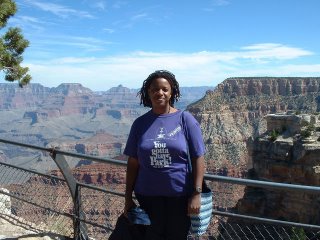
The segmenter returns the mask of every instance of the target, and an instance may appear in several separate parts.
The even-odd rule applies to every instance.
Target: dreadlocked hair
[[[169,103],[173,108],[175,102],[179,101],[181,94],[180,96],[179,84],[176,79],[174,74],[169,71],[165,70],[157,70],[149,75],[147,79],[145,79],[142,86],[140,90],[137,94],[137,96],[140,96],[140,105],[142,105],[145,107],[152,107],[152,104],[148,94],[148,90],[153,80],[160,78],[162,78],[166,79],[169,83],[172,91],[171,96]]]

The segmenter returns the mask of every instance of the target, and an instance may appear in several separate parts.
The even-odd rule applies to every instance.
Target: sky
[[[140,88],[144,79],[155,70],[164,69],[173,72],[181,87],[198,86],[215,86],[231,77],[320,77],[320,0],[164,0],[160,1],[148,0],[15,0],[19,10],[9,21],[7,27],[20,27],[26,39],[30,40],[30,45],[23,54],[24,59],[23,66],[29,67],[33,83],[39,83],[48,87],[56,87],[62,83],[79,83],[95,91],[103,91],[119,85],[135,89]],[[0,33],[2,36],[5,29],[1,29]]]

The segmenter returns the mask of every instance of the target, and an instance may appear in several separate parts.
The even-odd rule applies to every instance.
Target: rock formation
[[[137,96],[137,89],[130,89],[120,85],[106,91],[94,92],[78,83],[64,83],[55,88],[50,88],[37,84],[31,84],[19,89],[17,84],[4,83],[0,85],[0,128],[1,138],[47,147],[58,147],[63,150],[105,157],[115,157],[121,154],[132,123],[137,117],[149,110],[140,105]],[[51,170],[54,166],[48,155],[24,151],[13,146],[7,145],[2,149],[3,156],[7,156],[17,164],[27,165],[34,169],[44,169]],[[200,87],[196,88],[180,88],[183,93],[181,106],[185,107],[190,103],[201,98],[209,87]],[[30,163],[25,157],[36,158],[36,162]],[[82,161],[80,165],[86,163]]]
[[[11,214],[11,203],[10,196],[3,194],[4,193],[9,193],[9,190],[8,190],[4,188],[0,188],[0,214],[2,215],[6,215]]]
[[[266,116],[268,128],[266,132],[257,138],[253,142],[251,151],[253,167],[250,171],[250,177],[260,180],[292,184],[296,184],[312,186],[319,186],[320,182],[319,160],[320,152],[320,121],[318,115],[273,114]],[[318,209],[320,205],[317,194],[305,192],[303,193],[291,190],[280,190],[261,188],[247,187],[243,198],[238,203],[236,207],[237,211],[250,215],[269,217],[269,218],[286,220],[318,225],[320,216],[318,211],[310,211],[310,209]]]
[[[203,133],[207,151],[206,158],[209,172],[214,172],[218,169],[227,168],[227,171],[240,176],[250,168],[251,159],[248,153],[248,139],[257,137],[267,129],[266,122],[263,117],[270,113],[293,111],[299,111],[303,113],[311,113],[319,111],[320,107],[319,103],[320,97],[320,78],[287,78],[283,77],[279,78],[231,78],[227,79],[217,86],[214,91],[207,91],[205,97],[195,103],[188,106],[188,110],[197,118],[200,123]]]
[[[50,88],[43,86],[39,84],[31,84],[21,88],[16,85],[11,84],[7,83],[0,83],[0,108],[1,110],[5,109],[8,110],[20,108],[38,107],[47,97],[50,93]]]

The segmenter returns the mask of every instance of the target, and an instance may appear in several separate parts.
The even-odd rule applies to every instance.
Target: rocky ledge
[[[252,169],[249,170],[249,177],[259,180],[311,186],[319,186],[320,182],[320,167],[319,163],[320,149],[320,115],[287,113],[288,114],[271,114],[266,116],[267,124],[267,131],[252,141],[250,151],[252,158]],[[237,209],[239,212],[251,215],[261,215],[265,217],[318,225],[320,217],[319,211],[310,211],[310,209],[319,209],[320,205],[317,195],[313,193],[284,190],[276,190],[274,189],[247,187],[243,198],[237,203]]]

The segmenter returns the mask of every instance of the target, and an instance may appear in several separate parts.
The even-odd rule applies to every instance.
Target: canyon
[[[78,84],[62,84],[56,88],[47,88],[37,84],[31,85],[23,89],[9,84],[0,84],[0,118],[1,122],[0,133],[2,138],[48,147],[58,147],[63,150],[104,157],[123,158],[122,153],[130,127],[134,119],[148,110],[140,106],[136,95],[138,90],[126,88],[120,85],[105,92],[94,92]],[[252,168],[252,157],[249,152],[251,141],[267,130],[266,115],[273,113],[296,111],[303,113],[314,113],[319,111],[320,87],[320,78],[284,78],[266,78],[230,78],[215,87],[181,88],[183,98],[178,108],[187,110],[192,113],[199,122],[201,127],[206,148],[205,158],[207,167],[207,172],[220,175],[238,177],[246,177],[248,170]],[[49,171],[55,167],[48,154],[5,147],[0,157],[35,169],[42,165]],[[73,162],[72,167],[85,164],[81,162]],[[30,163],[30,155],[35,160]]]
[[[320,78],[269,78],[229,78],[214,88],[202,88],[199,97],[183,101],[182,109],[186,108],[200,123],[206,148],[205,159],[208,173],[226,176],[318,186],[320,177],[318,164],[320,128],[318,113],[320,108]],[[147,111],[138,104],[135,91],[119,86],[105,93],[95,93],[77,84],[64,84],[52,90],[37,85],[18,95],[13,91],[6,90],[6,98],[1,94],[0,101],[1,109],[0,114],[2,123],[0,133],[3,138],[40,145],[45,147],[54,146],[64,150],[104,157],[108,157],[125,160],[122,152],[130,126],[135,118]],[[239,186],[213,183],[212,188],[216,192],[215,207],[219,209],[230,209],[240,213],[319,224],[317,212],[311,214],[303,207],[307,204],[315,208],[319,208],[317,199],[314,195],[289,193]],[[100,186],[108,185],[123,192],[125,175],[121,168],[90,163],[83,160],[72,162],[73,173],[79,181]],[[19,166],[27,166],[32,169],[40,168],[56,176],[62,176],[54,167],[48,154],[12,148],[5,146],[1,148],[0,157],[1,161],[19,163]],[[314,125],[311,136],[303,138],[302,134],[310,124]],[[276,205],[279,211],[272,211]],[[35,161],[29,162],[30,155]],[[29,97],[28,91],[35,95]],[[275,139],[270,138],[276,132]],[[14,155],[19,154],[19,158]]]
[[[137,96],[138,89],[130,89],[120,85],[105,91],[94,92],[80,84],[74,83],[65,83],[54,88],[50,88],[37,84],[31,84],[21,88],[17,84],[0,83],[0,138],[46,147],[55,147],[67,151],[97,156],[114,158],[121,155],[133,120],[150,109],[142,107]],[[4,145],[0,157],[21,166],[32,169],[38,169],[42,171],[49,171],[57,167],[47,154],[37,151],[27,150]],[[203,97],[207,90],[213,89],[213,87],[181,87],[181,93],[182,97],[176,107],[184,110],[187,105]],[[72,167],[78,164],[73,160]]]

